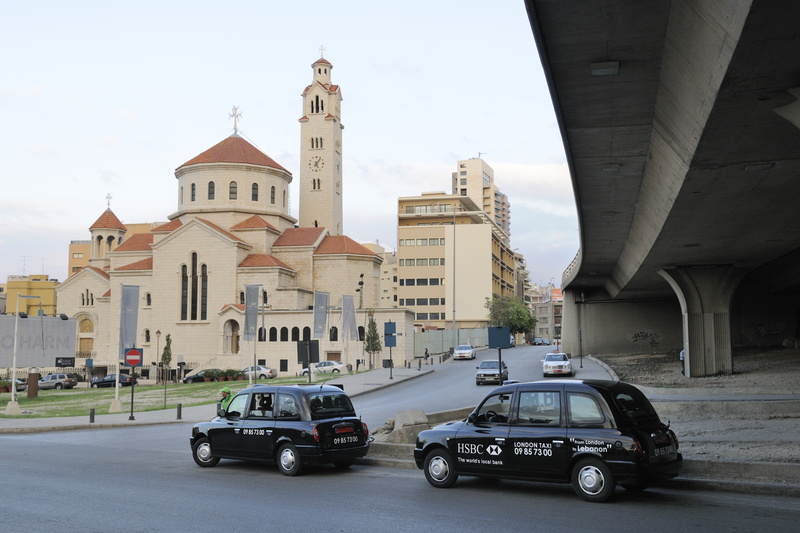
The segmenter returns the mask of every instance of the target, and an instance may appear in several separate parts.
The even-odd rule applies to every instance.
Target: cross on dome
[[[242,115],[242,113],[238,111],[238,107],[237,106],[233,106],[231,113],[229,114],[229,118],[233,118],[234,120],[234,128],[233,128],[235,133],[238,133],[238,120]]]

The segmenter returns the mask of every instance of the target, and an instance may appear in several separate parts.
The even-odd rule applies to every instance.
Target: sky
[[[359,242],[377,242],[392,250],[396,247],[397,198],[435,191],[450,192],[451,175],[459,160],[480,157],[495,170],[495,183],[511,202],[511,245],[525,256],[533,283],[560,285],[561,275],[579,250],[579,232],[574,198],[562,142],[523,0],[346,1],[225,0],[50,1],[4,2],[0,38],[0,276],[42,274],[66,280],[69,241],[90,239],[89,227],[109,205],[123,223],[164,222],[177,210],[178,188],[174,170],[233,133],[232,106],[239,107],[239,132],[294,175],[290,196],[291,215],[298,217],[301,92],[313,79],[311,64],[322,55],[333,65],[331,79],[342,91],[344,233]]]

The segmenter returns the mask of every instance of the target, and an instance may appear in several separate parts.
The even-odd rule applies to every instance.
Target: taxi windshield
[[[309,394],[309,403],[312,419],[321,419],[346,416],[355,416],[354,408],[348,396],[344,393],[328,392]]]

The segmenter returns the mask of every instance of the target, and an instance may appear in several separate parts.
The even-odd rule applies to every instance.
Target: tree
[[[172,358],[171,343],[171,335],[167,334],[163,351],[161,355],[161,360],[160,360],[164,373],[165,377],[164,382],[166,382],[169,376],[169,370]]]
[[[511,334],[520,333],[527,333],[531,331],[535,328],[537,321],[535,317],[531,315],[529,310],[520,299],[506,296],[501,297],[493,296],[491,300],[487,298],[484,306],[489,310],[489,321],[492,326],[508,326]]]
[[[369,312],[368,330],[365,339],[365,343],[364,350],[370,354],[370,368],[372,365],[372,359],[374,355],[382,350],[382,345],[375,320],[374,320],[372,312]]]

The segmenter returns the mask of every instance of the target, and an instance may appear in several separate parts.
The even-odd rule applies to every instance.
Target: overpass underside
[[[574,353],[594,353],[685,350],[687,376],[733,373],[733,347],[793,343],[796,335],[800,288],[800,41],[800,10],[792,0],[667,1],[643,2],[620,0],[527,0],[527,8],[559,121],[573,183],[581,233],[581,249],[564,276],[563,347]]]

